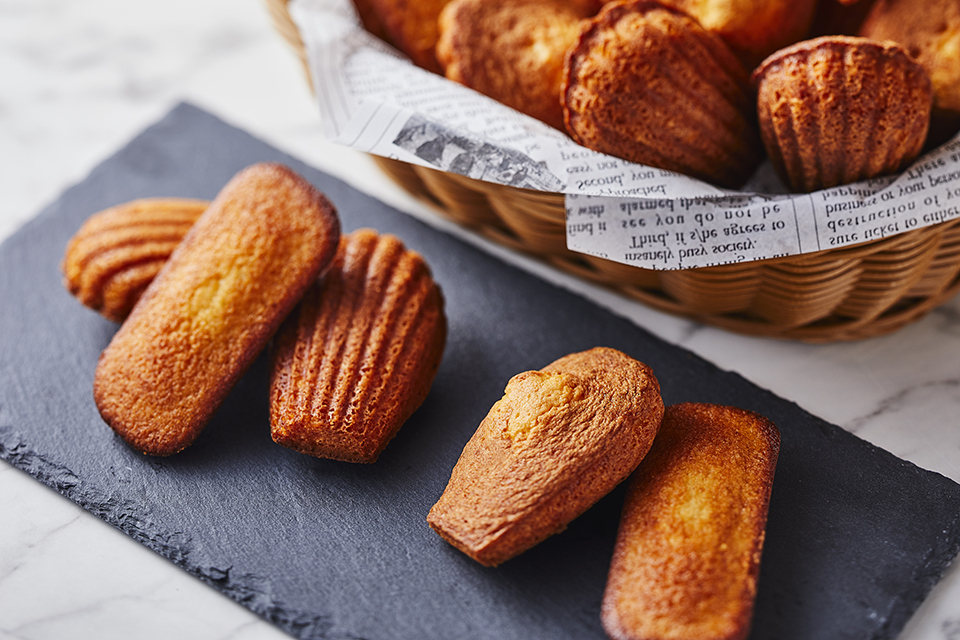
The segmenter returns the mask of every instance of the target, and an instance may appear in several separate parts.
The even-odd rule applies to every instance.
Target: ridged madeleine
[[[771,162],[783,180],[795,191],[808,192],[896,172],[915,159],[922,149],[929,129],[932,98],[931,82],[923,68],[898,44],[848,36],[825,36],[793,45],[769,57],[754,72],[761,134]]]
[[[424,402],[441,361],[447,332],[442,295],[421,255],[406,248],[397,237],[363,228],[342,237],[336,258],[325,276],[314,284],[279,331],[275,344],[271,385],[271,433],[277,443],[305,454],[351,462],[373,463],[406,420]]]
[[[122,322],[187,232],[209,205],[208,200],[158,199],[135,200],[101,211],[88,218],[68,243],[62,263],[65,286],[81,303],[115,322]]]
[[[596,17],[585,21],[579,39],[568,54],[561,96],[566,128],[575,141],[586,147],[633,162],[683,173],[724,187],[740,187],[755,170],[763,154],[755,123],[755,108],[747,72],[728,46],[716,35],[708,32],[689,16],[651,0],[633,0],[608,4]]]

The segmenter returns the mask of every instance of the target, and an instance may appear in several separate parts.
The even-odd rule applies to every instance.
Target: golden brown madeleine
[[[938,112],[947,112],[953,115],[960,115],[960,4],[954,0],[876,0],[860,29],[859,35],[876,40],[891,40],[903,46],[920,64],[927,72],[932,82],[934,95],[934,109]]]
[[[932,94],[930,81],[923,69],[898,44],[845,36],[826,36],[793,45],[769,57],[753,72],[758,91],[757,104],[762,137],[773,166],[792,190],[808,192],[898,171],[920,154],[929,126]]]
[[[606,633],[615,640],[653,640],[681,638],[704,640],[740,640],[747,637],[751,623],[770,496],[781,436],[773,423],[754,413],[730,407],[693,403],[668,406],[653,447],[631,478],[622,516],[600,616]]]
[[[694,18],[707,30],[720,36],[740,58],[748,68],[752,68],[763,59],[775,51],[805,38],[817,8],[818,0],[662,0],[667,4],[685,12]]]
[[[719,36],[707,32],[691,17],[650,0],[633,0],[608,4],[596,17],[586,22],[579,38],[567,57],[562,98],[567,131],[580,145],[627,160],[682,173],[726,187],[737,187],[743,184],[756,168],[763,154],[755,123],[755,106],[747,72]]]
[[[426,521],[445,540],[481,564],[496,566],[555,534],[626,478],[649,450],[664,412],[658,382],[649,367],[618,351],[603,347],[565,356],[541,370],[518,374],[509,381],[504,395],[492,408],[464,449],[442,495],[430,511]]]
[[[327,273],[309,289],[302,302],[282,326],[275,341],[271,387],[271,436],[279,444],[309,455],[345,461],[372,463],[426,397],[438,369],[445,344],[446,326],[442,295],[421,255],[406,248],[397,237],[365,229],[343,236],[336,258]]]
[[[564,130],[560,93],[566,52],[577,38],[580,20],[590,14],[567,0],[453,0],[442,13],[439,21],[440,37],[437,47],[437,56],[447,78],[476,90],[502,103],[559,129]]]
[[[135,200],[99,212],[88,218],[68,243],[62,263],[65,286],[81,303],[115,322],[122,322],[189,229],[210,204],[204,200],[157,198]]]
[[[239,172],[222,190],[184,238],[101,355],[94,379],[94,398],[104,420],[134,448],[151,455],[170,455],[192,443],[228,393],[311,283],[334,256],[339,238],[339,220],[332,204],[319,191],[290,169],[278,164],[258,164]]]
[[[436,59],[435,50],[438,38],[438,18],[443,8],[451,0],[369,0],[367,4],[372,13],[376,15],[388,40],[409,57],[417,65],[434,73],[443,74]]]

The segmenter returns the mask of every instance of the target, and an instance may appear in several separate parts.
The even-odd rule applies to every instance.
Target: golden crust
[[[369,0],[366,9],[366,21],[378,22],[389,41],[412,60],[417,66],[442,75],[442,71],[436,59],[435,49],[439,35],[438,26],[439,14],[450,0]]]
[[[860,36],[878,40],[891,40],[903,46],[920,64],[930,77],[933,86],[934,110],[960,116],[960,4],[954,0],[876,0],[859,31]]]
[[[389,40],[381,23],[376,9],[371,0],[351,0],[363,27],[370,33],[384,40]]]
[[[424,402],[441,361],[447,331],[442,296],[422,257],[404,246],[395,236],[364,229],[342,237],[336,258],[326,274],[310,288],[301,303],[282,326],[275,341],[271,387],[271,432],[275,442],[308,455],[352,462],[373,463],[404,422]]]
[[[751,622],[771,488],[779,449],[780,435],[773,423],[759,415],[737,408],[692,403],[668,406],[652,449],[631,478],[604,596],[601,617],[605,632],[615,640],[656,640],[672,638],[697,638],[701,640],[740,640],[747,636]]]
[[[504,562],[559,531],[629,475],[650,448],[664,412],[658,383],[649,367],[612,348],[596,348],[559,359],[542,370],[521,373],[511,379],[502,398],[493,407],[465,447],[438,502],[431,509],[426,520],[441,537],[481,564],[492,566]]]
[[[796,44],[778,52],[763,62],[754,72],[760,128],[771,162],[785,182],[795,191],[812,191],[898,171],[920,154],[929,128],[932,93],[930,81],[923,69],[898,44],[845,36],[827,36]]]
[[[440,15],[440,36],[437,46],[437,57],[447,78],[465,85],[563,131],[563,116],[560,104],[560,92],[565,54],[577,37],[579,21],[590,14],[565,0],[453,0]]]
[[[817,0],[663,0],[664,4],[670,5],[692,16],[707,30],[721,37],[741,59],[750,68],[775,51],[805,37],[811,24],[817,5]]]
[[[233,177],[190,230],[101,355],[94,379],[94,398],[104,420],[133,447],[150,455],[168,455],[184,449],[195,439],[230,390],[318,274],[333,258],[339,237],[339,221],[333,206],[321,193],[288,168],[273,163],[250,166]]]
[[[189,229],[210,204],[207,200],[159,199],[135,200],[101,211],[88,218],[67,244],[62,264],[65,287],[83,304],[115,322],[122,322]]]
[[[608,4],[594,19],[588,20],[567,59],[562,96],[566,127],[573,139],[583,146],[634,162],[676,171],[726,187],[739,187],[752,174],[762,157],[761,144],[755,126],[754,105],[748,75],[738,60],[720,38],[706,31],[689,16],[649,0],[634,0]]]

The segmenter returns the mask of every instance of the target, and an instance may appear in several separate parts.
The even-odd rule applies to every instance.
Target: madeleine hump
[[[780,445],[780,433],[772,422],[750,411],[717,405],[688,403],[667,407],[660,430],[651,451],[631,477],[618,532],[601,611],[602,625],[612,640],[664,640],[682,638],[705,640],[744,640],[750,631],[771,488]]]
[[[121,324],[187,232],[209,205],[205,200],[166,198],[147,198],[127,202],[96,213],[88,218],[67,244],[62,264],[65,287],[85,306],[98,312],[110,320]]]
[[[301,303],[280,329],[275,342],[271,388],[271,431],[274,442],[305,454],[344,461],[372,463],[427,396],[440,363],[446,340],[446,322],[442,295],[422,257],[393,236],[363,228],[343,237],[331,268],[308,291]]]
[[[602,347],[566,356],[539,370],[516,374],[507,385],[504,396],[494,405],[465,447],[438,502],[431,508],[426,521],[442,538],[484,566],[496,566],[557,533],[627,477],[643,459],[654,440],[664,411],[658,382],[648,366],[616,350]]]
[[[170,455],[190,446],[230,391],[310,285],[333,258],[339,240],[340,226],[336,210],[323,194],[290,169],[278,164],[256,164],[241,171],[226,185],[180,243],[100,357],[94,380],[94,398],[103,419],[129,444],[146,455]]]

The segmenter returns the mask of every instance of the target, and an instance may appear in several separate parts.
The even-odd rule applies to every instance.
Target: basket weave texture
[[[778,259],[673,271],[653,271],[569,251],[566,246],[564,196],[495,184],[375,156],[379,168],[408,191],[437,205],[443,215],[505,246],[535,256],[567,272],[617,291],[654,308],[743,334],[811,342],[830,342],[856,340],[890,333],[922,317],[960,291],[960,219],[855,246]],[[307,66],[304,44],[287,8],[287,0],[265,0],[276,28]]]

